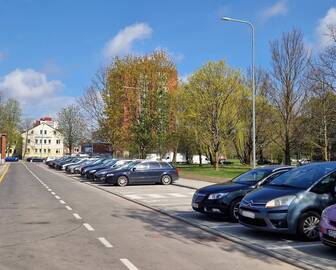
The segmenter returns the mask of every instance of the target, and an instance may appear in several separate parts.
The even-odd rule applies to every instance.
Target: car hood
[[[259,188],[247,194],[244,198],[244,200],[256,202],[261,203],[266,203],[269,201],[279,197],[291,195],[295,195],[303,191],[303,190],[295,188],[272,186],[268,186],[260,188]]]
[[[250,186],[251,185],[237,184],[239,183],[228,182],[230,183],[216,184],[204,187],[198,190],[198,192],[204,194],[208,194],[222,192],[232,192],[238,190],[244,189],[248,189]]]

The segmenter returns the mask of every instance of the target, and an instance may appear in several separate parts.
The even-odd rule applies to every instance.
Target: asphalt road
[[[17,163],[11,165],[7,174],[0,185],[0,269],[73,269],[140,269],[264,269],[297,269],[292,266],[243,246],[213,235],[175,219],[73,179],[65,175],[48,170],[42,165]],[[192,191],[184,195],[173,187],[153,186],[164,190],[169,198],[179,207],[179,200],[186,196],[191,196]],[[152,193],[148,200],[161,200],[160,195]],[[128,187],[122,191],[127,192]]]

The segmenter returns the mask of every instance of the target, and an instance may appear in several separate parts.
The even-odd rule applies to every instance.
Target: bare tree
[[[278,122],[279,143],[283,150],[286,164],[291,164],[291,151],[295,121],[301,110],[305,96],[305,89],[303,86],[304,74],[306,69],[308,58],[308,54],[304,46],[303,37],[300,31],[294,29],[293,31],[283,34],[281,40],[276,40],[271,43],[272,65],[272,69],[271,73],[272,79],[271,87],[269,95],[271,101],[277,109],[279,121]]]
[[[74,105],[69,106],[64,108],[58,113],[58,129],[64,137],[64,143],[66,147],[68,147],[70,154],[72,154],[73,148],[80,143],[80,142],[85,136],[86,127],[84,118],[80,112],[78,107]]]

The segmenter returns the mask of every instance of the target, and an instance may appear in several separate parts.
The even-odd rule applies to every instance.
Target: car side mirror
[[[136,167],[134,167],[133,166],[132,171],[136,171]]]

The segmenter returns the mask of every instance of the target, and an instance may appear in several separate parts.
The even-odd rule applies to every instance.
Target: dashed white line
[[[52,192],[51,191],[53,190],[49,188],[48,191]]]
[[[83,223],[83,226],[89,231],[94,231],[94,229],[91,225],[87,223]]]
[[[51,192],[52,195],[56,195],[56,193],[55,192]]]
[[[294,245],[278,246],[266,247],[266,249],[271,250],[275,250],[292,249],[302,248],[318,246],[323,246],[323,244],[321,243],[313,243],[311,244],[300,244]]]
[[[67,210],[72,211],[72,208],[69,206],[65,206]]]
[[[119,260],[130,270],[138,270],[138,268],[131,263],[128,259],[126,259],[124,258]]]
[[[99,237],[98,240],[107,248],[111,248],[114,246],[108,242],[104,237]]]
[[[125,197],[132,199],[142,199],[142,197],[137,195],[125,195]]]
[[[62,204],[66,204],[65,201],[61,200],[58,201]]]
[[[59,200],[61,198],[59,196],[55,195],[55,198]]]
[[[83,219],[78,215],[80,214],[74,213],[73,212],[73,216],[77,219]],[[84,224],[84,226],[85,226],[85,225]]]
[[[167,195],[174,197],[180,198],[184,198],[187,197],[186,195],[178,193],[168,193]]]

